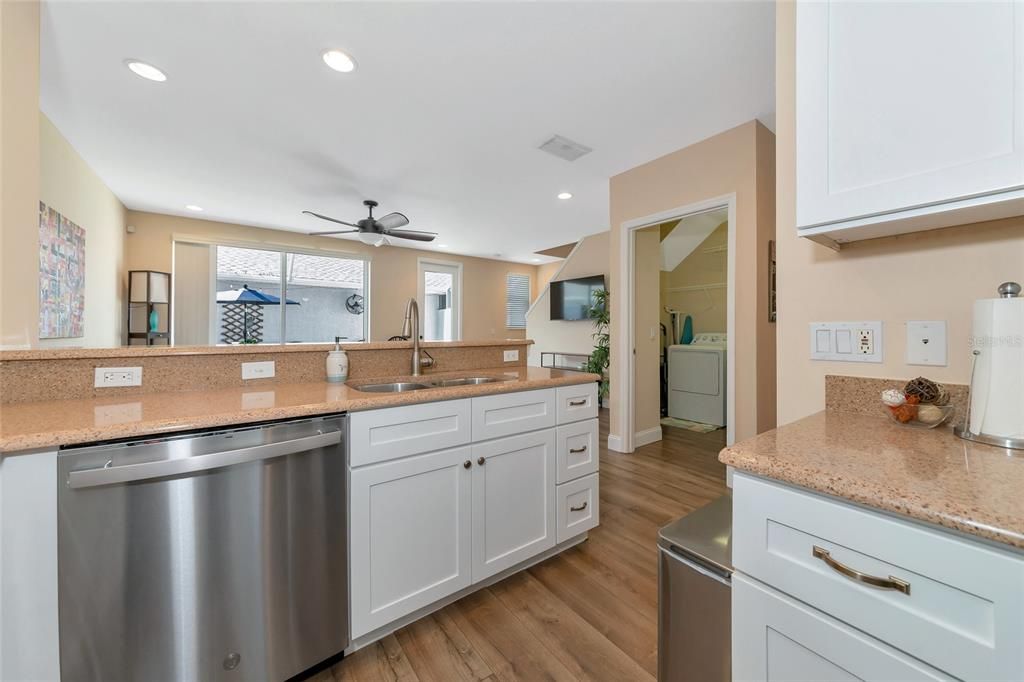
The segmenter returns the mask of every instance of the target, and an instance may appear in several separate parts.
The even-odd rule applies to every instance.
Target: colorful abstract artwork
[[[84,336],[85,262],[85,230],[53,209],[40,202],[39,211],[39,236],[40,250],[39,273],[39,338],[72,338]]]

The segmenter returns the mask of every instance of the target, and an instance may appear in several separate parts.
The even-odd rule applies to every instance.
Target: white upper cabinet
[[[796,29],[796,97],[797,225],[800,235],[828,243],[858,240],[1024,214],[1024,2],[799,2]]]

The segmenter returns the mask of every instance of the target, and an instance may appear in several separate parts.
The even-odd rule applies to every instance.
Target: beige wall
[[[824,375],[829,374],[905,378],[923,374],[939,381],[967,383],[969,379],[969,340],[972,304],[975,299],[994,297],[996,285],[1007,280],[1021,281],[1024,276],[1024,217],[853,243],[838,253],[796,236],[795,217],[794,6],[790,3],[777,4],[776,48],[778,185],[778,304],[779,308],[778,381],[778,423],[787,423],[824,408]],[[884,322],[883,364],[870,364],[810,361],[808,323],[860,319],[878,319]],[[918,367],[905,365],[905,320],[948,320],[948,367]]]
[[[727,288],[718,288],[701,291],[671,292],[671,288],[713,283],[725,283],[727,278],[727,253],[723,251],[706,252],[707,248],[726,247],[728,236],[728,223],[722,223],[690,254],[670,272],[662,271],[660,279],[660,320],[671,336],[671,318],[663,309],[667,306],[692,316],[694,333],[727,331]],[[670,343],[679,343],[677,338]]]
[[[102,347],[118,345],[122,342],[125,286],[122,279],[125,245],[125,208],[55,127],[43,114],[39,113],[40,127],[40,180],[39,199],[85,229],[85,279],[84,338],[42,339],[38,344],[43,347],[73,346]]]
[[[172,270],[172,246],[174,236],[191,236],[213,241],[281,247],[297,247],[368,256],[371,260],[370,303],[370,333],[372,341],[379,341],[400,333],[407,299],[417,295],[417,259],[421,257],[463,263],[463,340],[525,338],[525,330],[510,330],[505,327],[506,274],[510,272],[528,274],[531,278],[531,298],[536,294],[537,266],[396,247],[371,247],[356,241],[312,236],[291,232],[142,212],[128,211],[128,223],[136,229],[126,240],[126,269]]]
[[[588,354],[594,345],[592,321],[580,321],[551,320],[549,291],[547,286],[550,282],[601,274],[608,278],[609,232],[604,232],[584,237],[564,262],[552,264],[560,269],[548,275],[547,282],[542,275],[538,278],[545,283],[528,315],[526,335],[535,342],[529,351],[529,365],[540,366],[540,352],[547,351]]]
[[[759,122],[753,121],[613,177],[610,182],[610,266],[612,274],[612,314],[611,423],[614,436],[618,435],[623,386],[618,380],[622,375],[618,350],[630,337],[622,325],[623,300],[615,294],[622,272],[620,264],[621,225],[625,222],[724,195],[736,194],[736,327],[733,331],[736,347],[736,417],[734,426],[737,439],[771,427],[775,420],[775,343],[774,326],[767,322],[767,276],[766,271],[767,241],[774,236],[774,204],[769,195],[774,191],[773,134]],[[634,422],[636,432],[658,427],[658,392],[638,385]],[[655,367],[655,379],[660,340],[639,326],[636,341],[637,367]]]
[[[0,347],[15,348],[35,345],[38,333],[38,208],[40,172],[39,149],[39,5],[34,2],[0,2]]]

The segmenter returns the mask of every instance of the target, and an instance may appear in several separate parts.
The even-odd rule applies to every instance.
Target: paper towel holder
[[[963,439],[1009,449],[1024,450],[1024,439],[1014,438],[1008,438],[979,433],[975,434],[970,431],[970,414],[971,392],[974,382],[974,371],[977,358],[980,354],[980,350],[973,350],[972,355],[972,361],[970,381],[968,386],[967,407],[962,423],[953,429],[955,435]],[[1014,298],[1019,296],[1022,290],[1021,284],[1015,282],[1004,282],[996,289],[1000,298]]]

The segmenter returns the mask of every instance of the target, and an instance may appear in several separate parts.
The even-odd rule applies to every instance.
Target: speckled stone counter
[[[720,453],[719,461],[743,471],[983,538],[1024,550],[1024,451],[1013,451],[967,442],[955,437],[948,427],[924,430],[898,426],[883,416],[825,411],[728,447]]]
[[[346,385],[321,382],[271,384],[197,391],[153,393],[125,396],[15,403],[0,406],[0,452],[4,453],[180,431],[402,405],[593,382],[598,375],[532,367],[502,368],[429,374],[426,378],[455,378],[461,376],[492,376],[504,381],[478,385],[428,389],[401,393],[368,393]],[[382,380],[405,379],[409,377],[388,377]]]

